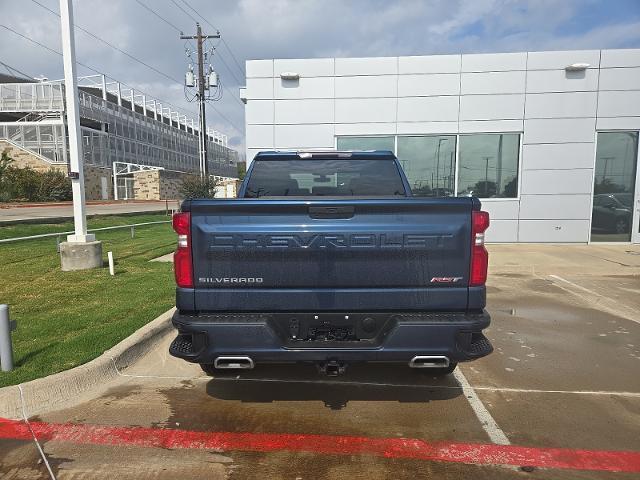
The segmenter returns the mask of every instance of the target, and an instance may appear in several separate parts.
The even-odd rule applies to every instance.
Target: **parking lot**
[[[66,408],[29,419],[55,478],[277,478],[290,479],[323,478],[409,479],[420,478],[541,478],[546,479],[639,478],[640,464],[640,248],[636,246],[492,245],[488,301],[493,323],[486,333],[496,349],[491,356],[461,366],[456,373],[442,380],[398,366],[351,366],[345,377],[318,377],[313,366],[266,367],[213,379],[203,376],[199,368],[171,358],[167,352],[170,337],[138,363],[125,370],[118,381],[87,394]],[[7,479],[50,478],[27,426],[18,422],[0,426],[0,474]]]

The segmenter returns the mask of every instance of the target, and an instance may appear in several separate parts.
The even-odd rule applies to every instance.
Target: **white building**
[[[246,102],[247,162],[259,151],[269,149],[386,149],[394,151],[404,166],[415,195],[478,195],[493,222],[487,237],[491,242],[588,242],[605,241],[640,242],[640,170],[638,166],[638,132],[640,128],[640,49],[365,58],[283,59],[247,61],[246,87],[241,93]]]

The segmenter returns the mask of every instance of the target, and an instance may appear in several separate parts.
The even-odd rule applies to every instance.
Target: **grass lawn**
[[[9,303],[11,318],[18,321],[18,328],[13,334],[15,371],[0,373],[0,386],[15,384],[44,376],[80,365],[96,357],[174,305],[174,282],[171,263],[152,262],[148,260],[175,250],[176,235],[169,224],[136,227],[135,238],[131,238],[129,229],[97,232],[97,238],[103,242],[103,256],[106,261],[106,251],[113,251],[116,264],[116,275],[112,278],[106,268],[74,272],[61,272],[55,237],[4,244],[0,244],[0,303]],[[168,217],[143,215],[122,217],[98,217],[89,222],[91,227],[162,220]],[[12,236],[30,235],[38,225],[15,225],[1,228],[14,228]],[[60,231],[71,229],[63,224],[55,224],[47,230],[35,232]]]

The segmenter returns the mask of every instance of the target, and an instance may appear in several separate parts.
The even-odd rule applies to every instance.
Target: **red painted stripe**
[[[82,444],[197,449],[232,451],[257,451],[262,452],[277,451],[306,452],[337,455],[370,455],[388,458],[398,458],[476,464],[531,466],[546,468],[624,472],[640,472],[640,452],[591,450],[552,448],[538,448],[504,445],[445,442],[428,442],[418,439],[315,435],[218,432],[205,432],[156,428],[104,426],[80,424],[61,424],[30,422],[31,427],[39,440],[52,440]],[[32,435],[24,422],[0,419],[0,438],[30,440]]]

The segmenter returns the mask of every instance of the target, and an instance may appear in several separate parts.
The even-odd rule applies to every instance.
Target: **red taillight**
[[[486,283],[488,266],[488,253],[484,245],[484,240],[485,232],[490,224],[488,212],[482,211],[472,211],[471,255],[469,286],[481,286]]]
[[[185,288],[193,288],[193,276],[191,252],[190,239],[190,212],[174,213],[173,220],[173,229],[178,235],[178,243],[176,251],[174,255],[174,271],[177,286]]]

